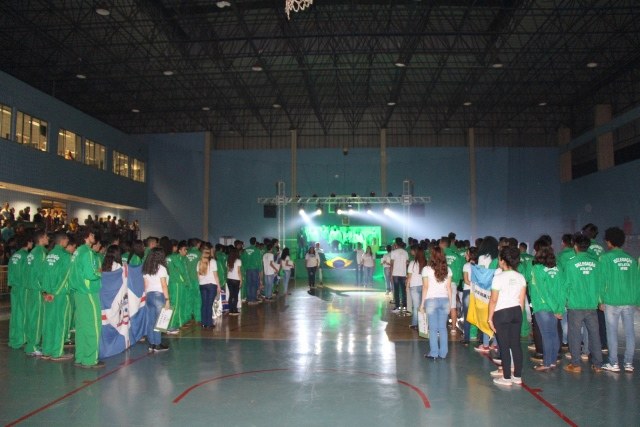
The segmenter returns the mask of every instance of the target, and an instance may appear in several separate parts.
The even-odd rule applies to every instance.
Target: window
[[[141,182],[145,182],[145,162],[134,158],[131,158],[131,178],[135,181]]]
[[[72,160],[81,161],[81,137],[70,131],[60,129],[58,135],[58,154],[68,160]]]
[[[86,139],[85,143],[84,164],[103,170],[106,170],[106,148],[102,145],[88,139]]]
[[[47,136],[48,126],[47,122],[37,118],[35,118],[25,113],[18,111],[17,115],[16,130],[15,138],[17,142],[45,152],[47,149]]]
[[[113,173],[125,177],[129,178],[129,156],[121,153],[117,151],[113,151]]]
[[[4,138],[8,140],[10,139],[12,113],[12,111],[10,107],[0,104],[0,138]]]

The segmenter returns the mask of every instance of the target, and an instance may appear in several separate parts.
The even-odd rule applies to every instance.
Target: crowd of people
[[[394,312],[399,313],[406,309],[408,294],[413,308],[410,328],[418,330],[418,312],[425,312],[428,320],[429,350],[425,357],[435,361],[446,358],[448,351],[448,335],[462,334],[461,344],[467,346],[472,342],[479,342],[475,350],[491,357],[501,367],[491,373],[495,383],[504,387],[522,383],[523,357],[521,338],[533,335],[533,342],[529,347],[536,372],[548,372],[558,367],[564,356],[568,361],[563,370],[572,373],[582,372],[581,361],[589,361],[592,371],[634,372],[633,357],[635,349],[634,314],[640,303],[640,276],[636,259],[623,250],[626,237],[624,231],[617,227],[608,228],[603,235],[607,250],[597,242],[598,228],[593,224],[586,224],[579,233],[562,235],[562,251],[554,252],[552,238],[547,235],[540,236],[533,245],[534,255],[528,254],[528,245],[513,238],[487,236],[476,240],[473,247],[469,241],[457,241],[454,232],[437,240],[409,240],[408,245],[399,237],[382,258],[387,294],[393,291]],[[469,322],[470,295],[475,292],[481,296],[483,291],[489,300],[487,322],[493,334],[484,333]],[[618,328],[621,321],[624,330],[625,348],[622,364],[618,356]],[[477,286],[483,282],[489,285],[485,288]],[[609,354],[605,364],[603,354]]]

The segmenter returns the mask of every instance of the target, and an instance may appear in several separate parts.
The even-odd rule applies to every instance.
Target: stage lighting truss
[[[282,205],[287,205],[296,204],[303,207],[312,206],[343,206],[352,205],[352,207],[359,205],[408,205],[418,203],[430,203],[432,199],[428,196],[401,196],[379,197],[362,197],[360,196],[354,197],[348,196],[322,197],[273,197],[257,198],[258,204],[267,205],[275,204]]]

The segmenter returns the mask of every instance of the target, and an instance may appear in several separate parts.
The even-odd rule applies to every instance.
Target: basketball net
[[[313,4],[313,0],[285,0],[285,11],[288,19],[290,19],[290,12],[299,12],[308,8]]]

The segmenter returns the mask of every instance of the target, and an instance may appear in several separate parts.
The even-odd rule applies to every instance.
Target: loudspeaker
[[[264,205],[263,210],[263,214],[264,218],[276,218],[277,216],[277,206],[275,205]]]

